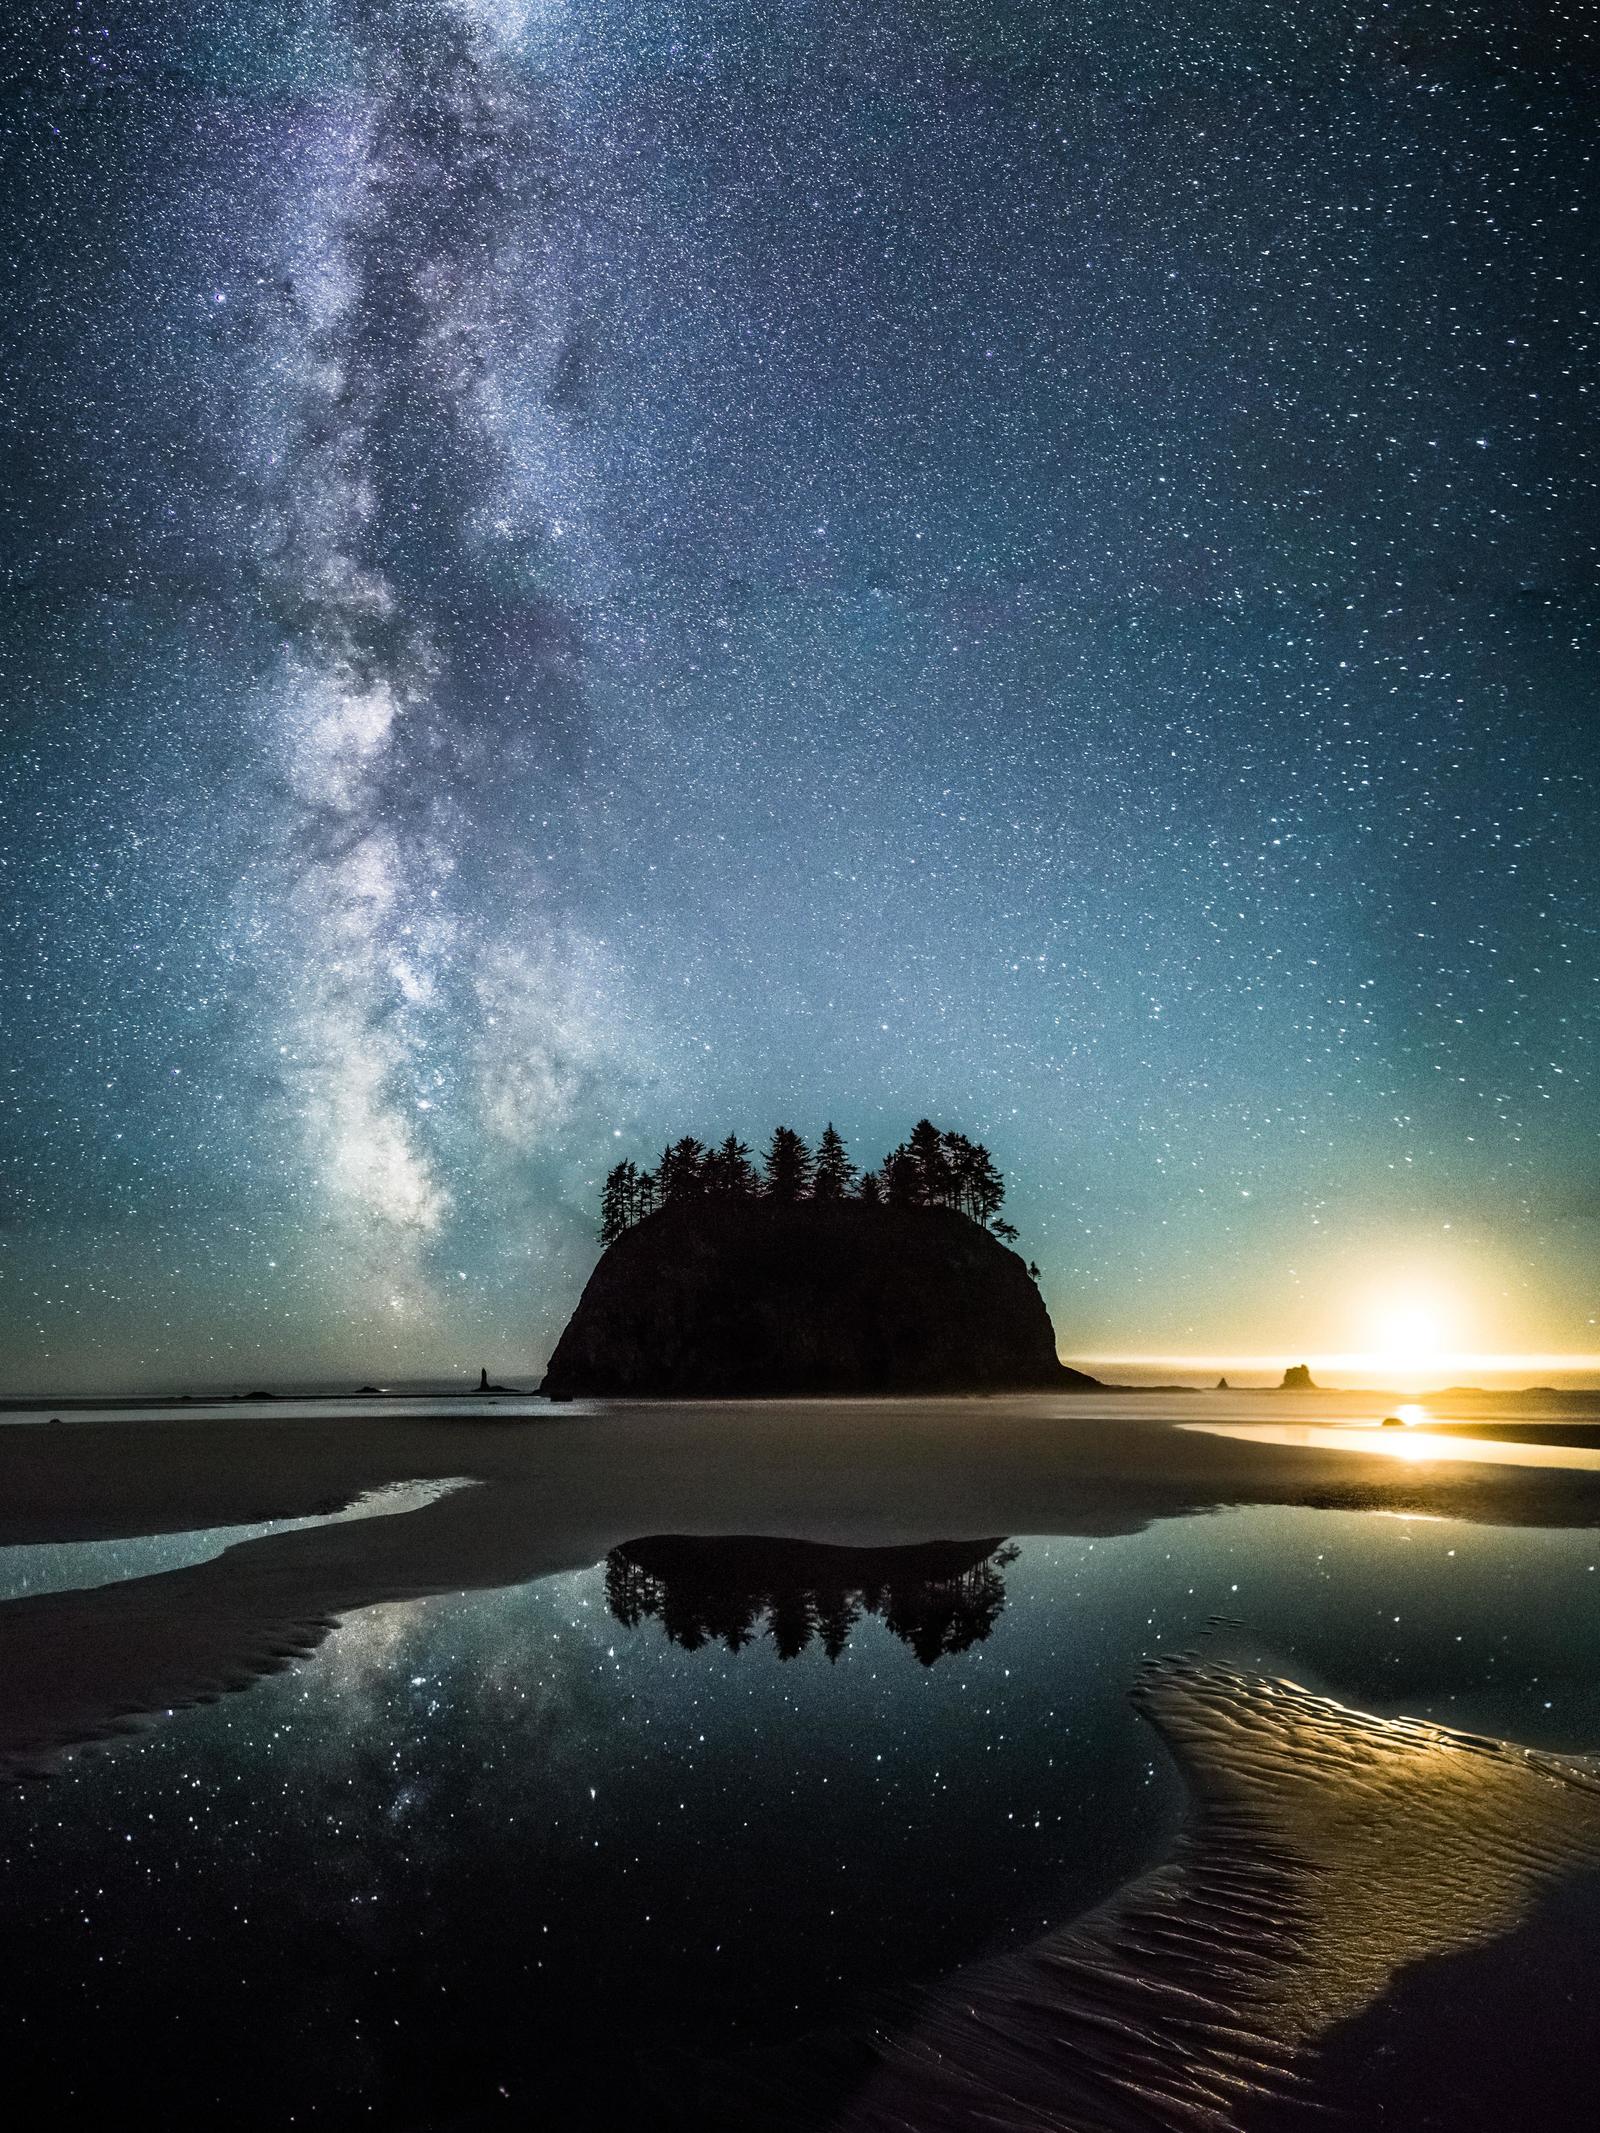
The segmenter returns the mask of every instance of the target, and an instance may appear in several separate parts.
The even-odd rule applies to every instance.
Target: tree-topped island
[[[835,1205],[854,1199],[867,1206],[951,1208],[1010,1241],[1017,1231],[999,1217],[1006,1188],[987,1148],[958,1133],[945,1132],[923,1119],[876,1170],[858,1171],[831,1121],[823,1131],[815,1155],[796,1131],[780,1124],[773,1132],[759,1170],[748,1145],[731,1134],[715,1148],[688,1136],[666,1146],[653,1173],[625,1160],[608,1172],[602,1192],[600,1237],[610,1245],[631,1226],[667,1206],[696,1198],[790,1205],[806,1200]]]
[[[1003,1219],[1004,1183],[987,1148],[924,1120],[877,1167],[859,1171],[831,1124],[813,1150],[788,1126],[773,1131],[760,1164],[735,1135],[714,1146],[686,1137],[667,1146],[653,1172],[626,1160],[609,1171],[602,1194],[601,1237],[606,1249],[552,1358],[542,1389],[553,1395],[740,1396],[1079,1389],[1096,1381],[1059,1363],[1052,1325],[1030,1268],[1007,1245],[1016,1233]]]

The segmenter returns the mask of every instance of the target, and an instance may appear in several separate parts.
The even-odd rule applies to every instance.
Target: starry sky
[[[1069,1356],[1360,1349],[1384,1296],[1416,1295],[1465,1350],[1600,1352],[1595,715],[1595,34],[1588,10],[1262,0],[1093,0],[1081,7],[943,0],[45,0],[2,56],[0,718],[0,1389],[155,1387],[533,1370],[546,1356],[592,1261],[599,1176],[677,1134],[837,1126],[874,1159],[923,1114],[989,1142]]]

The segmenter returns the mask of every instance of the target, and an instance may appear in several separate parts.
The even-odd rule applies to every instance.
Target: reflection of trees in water
[[[625,1544],[606,1557],[606,1593],[611,1612],[629,1629],[655,1617],[671,1641],[693,1651],[715,1640],[738,1652],[765,1628],[783,1659],[796,1658],[815,1638],[831,1660],[838,1658],[862,1614],[874,1614],[928,1666],[987,1637],[1005,1604],[1003,1570],[1019,1552],[999,1538],[867,1550],[783,1540],[657,1536]]]

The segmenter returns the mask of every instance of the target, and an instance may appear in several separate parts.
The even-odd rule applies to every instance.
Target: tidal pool
[[[212,1559],[240,1542],[359,1519],[407,1514],[473,1482],[465,1477],[395,1483],[366,1492],[349,1503],[320,1514],[129,1538],[0,1546],[0,1601],[49,1593],[84,1590],[188,1567]]]
[[[1176,1767],[1129,1695],[1145,1661],[1197,1649],[1208,1664],[1276,1672],[1380,1717],[1402,1714],[1568,1756],[1600,1748],[1600,1533],[1260,1507],[1172,1520],[1115,1540],[999,1536],[889,1550],[644,1535],[586,1571],[507,1590],[372,1607],[348,1618],[304,1664],[0,1797],[5,2062],[16,2093],[36,2093],[41,2123],[88,2126],[141,2107],[171,2126],[825,2126],[844,2114],[863,2073],[863,2037],[913,2021],[911,1995],[1058,1930],[1172,1853],[1185,1803]]]

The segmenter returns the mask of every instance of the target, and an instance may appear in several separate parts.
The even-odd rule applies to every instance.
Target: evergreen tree
[[[920,1174],[916,1161],[906,1146],[900,1146],[886,1158],[880,1172],[883,1198],[887,1205],[896,1208],[909,1208],[919,1204]]]
[[[856,1175],[856,1167],[849,1159],[844,1142],[830,1121],[819,1140],[812,1191],[813,1198],[819,1202],[837,1203],[848,1197]]]
[[[976,1181],[978,1149],[966,1136],[953,1132],[942,1135],[949,1204],[974,1219],[978,1219]]]
[[[706,1190],[719,1196],[741,1199],[753,1198],[760,1183],[750,1158],[751,1150],[733,1134],[729,1134],[718,1148],[708,1154],[702,1171]]]
[[[659,1612],[659,1594],[654,1589],[654,1581],[620,1549],[610,1551],[606,1559],[604,1584],[607,1604],[614,1617],[627,1628],[637,1628],[645,1614]]]
[[[602,1192],[600,1238],[603,1245],[609,1245],[622,1235],[636,1217],[634,1210],[637,1202],[638,1176],[636,1166],[630,1161],[625,1161],[613,1167],[607,1174]]]
[[[1009,1242],[1018,1232],[1001,1218],[1005,1185],[988,1149],[957,1132],[943,1132],[924,1118],[877,1169],[860,1175],[831,1121],[822,1135],[815,1160],[801,1137],[785,1125],[774,1130],[758,1177],[748,1146],[731,1133],[714,1151],[688,1135],[665,1148],[656,1172],[640,1171],[628,1160],[607,1172],[601,1198],[601,1242],[614,1243],[625,1229],[670,1202],[709,1194],[736,1199],[751,1199],[761,1192],[778,1204],[793,1204],[809,1196],[825,1204],[839,1204],[853,1195],[865,1206],[950,1207]]]
[[[704,1173],[707,1151],[697,1139],[686,1136],[668,1147],[663,1153],[657,1172],[657,1193],[662,1204],[699,1196],[704,1190]]]
[[[767,1625],[780,1659],[786,1661],[799,1656],[813,1638],[817,1624],[813,1595],[804,1589],[786,1586],[771,1594]]]
[[[818,1594],[816,1610],[817,1629],[823,1651],[831,1662],[835,1662],[846,1646],[852,1629],[859,1618],[859,1609],[849,1591],[842,1587],[832,1587]]]
[[[917,1200],[920,1205],[944,1205],[949,1199],[952,1181],[945,1136],[925,1117],[914,1126],[906,1144],[906,1150],[916,1169],[918,1185]]]
[[[986,1147],[979,1143],[974,1151],[976,1210],[976,1219],[987,1225],[999,1227],[998,1218],[1005,1196],[1004,1181]]]
[[[955,1204],[972,1219],[986,1226],[994,1221],[1004,1200],[1004,1185],[988,1150],[981,1144],[974,1143],[959,1135],[951,1135],[947,1137],[950,1169],[955,1188]]]
[[[991,1226],[1004,1200],[1004,1185],[987,1148],[958,1133],[942,1133],[942,1175],[936,1172],[938,1187],[930,1202],[952,1206],[983,1226]],[[919,1163],[919,1171],[926,1178],[927,1163]]]
[[[780,1126],[774,1130],[764,1162],[767,1194],[775,1203],[792,1204],[806,1197],[810,1187],[813,1166],[810,1151],[800,1136],[788,1127]]]

